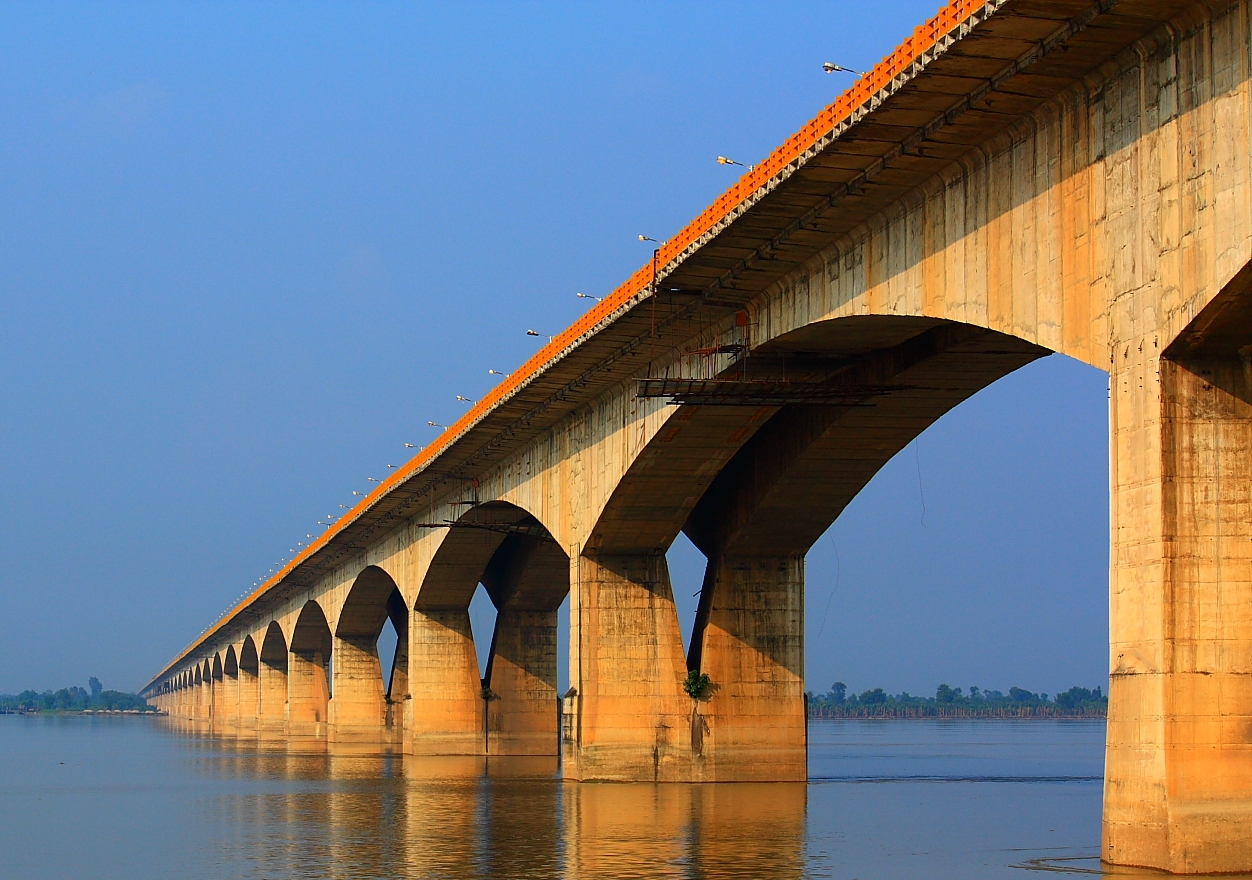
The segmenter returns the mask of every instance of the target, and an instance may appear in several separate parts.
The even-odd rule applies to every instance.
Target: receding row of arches
[[[378,565],[365,568],[350,587],[333,628],[320,602],[309,599],[300,610],[288,636],[277,620],[178,674],[169,684],[169,692],[196,691],[178,704],[177,713],[199,720],[277,728],[294,737],[332,735],[340,740],[401,741],[405,718],[440,742],[431,748],[461,752],[489,751],[552,754],[556,747],[557,611],[569,590],[569,558],[538,520],[511,504],[495,502],[473,509],[448,535],[434,559],[415,607],[409,609],[394,579]],[[495,624],[482,674],[468,609],[476,590],[485,590],[497,610]],[[416,682],[411,681],[410,644],[423,653]],[[430,716],[456,715],[455,734],[447,736],[445,722],[427,723]],[[420,707],[408,709],[416,686]]]
[[[552,754],[558,742],[558,614],[576,572],[580,608],[571,623],[571,701],[564,707],[580,749],[612,739],[594,731],[615,724],[614,750],[628,742],[641,766],[626,773],[644,776],[680,747],[699,755],[704,740],[747,744],[733,762],[759,762],[788,749],[802,770],[804,747],[804,556],[881,467],[936,420],[982,388],[1049,352],[1028,341],[975,326],[919,317],[867,316],[817,323],[759,345],[718,374],[752,395],[752,401],[690,400],[670,409],[630,455],[580,544],[565,548],[533,513],[501,500],[472,505],[443,535],[419,583],[404,591],[384,568],[370,565],[359,572],[333,617],[314,599],[282,626],[277,621],[179,674],[176,691],[206,684],[233,705],[255,705],[259,723],[281,718],[291,735],[330,733],[344,738],[400,737],[416,751],[438,754]],[[707,560],[692,632],[684,648],[664,555],[683,533]],[[485,662],[480,666],[469,607],[481,589],[496,611]],[[688,672],[709,673],[719,696],[692,709],[681,684]],[[193,700],[195,718],[207,711]]]
[[[936,419],[984,386],[1048,352],[1032,343],[985,329],[925,318],[865,317],[817,323],[763,344],[723,372],[756,389],[756,403],[692,401],[675,408],[618,478],[580,553],[585,608],[599,616],[575,624],[597,628],[579,659],[583,697],[610,694],[599,712],[654,727],[656,714],[680,712],[680,682],[687,671],[710,671],[715,681],[738,693],[764,692],[751,676],[785,683],[787,714],[796,716],[802,738],[804,554],[881,466]],[[451,526],[432,557],[410,608],[394,579],[380,566],[367,566],[355,578],[332,624],[318,600],[307,601],[286,633],[278,621],[181,673],[181,686],[209,683],[209,708],[196,704],[195,716],[242,720],[252,704],[261,723],[281,717],[291,735],[319,735],[326,724],[340,738],[370,738],[408,728],[409,739],[432,753],[552,753],[557,741],[557,611],[570,591],[571,558],[541,521],[513,503],[493,501],[473,506]],[[683,532],[708,560],[693,632],[684,653],[664,553]],[[497,612],[486,660],[480,668],[469,608],[481,588]],[[779,703],[762,699],[758,712],[777,715]],[[728,726],[744,715],[738,707],[719,722]],[[379,641],[393,649],[380,657]]]

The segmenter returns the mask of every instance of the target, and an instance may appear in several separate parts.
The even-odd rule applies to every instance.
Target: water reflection
[[[130,879],[140,864],[148,876],[191,878],[651,878],[829,877],[860,880],[1021,878],[1039,873],[1145,880],[1157,873],[1103,868],[1098,860],[1104,727],[1097,724],[888,722],[815,724],[810,730],[810,783],[793,785],[562,785],[553,759],[410,759],[394,754],[353,754],[323,741],[317,750],[290,750],[284,741],[139,718],[20,718],[0,716],[0,810],[1,875],[19,880],[68,876]]]
[[[214,800],[213,823],[241,830],[227,859],[252,876],[298,876],[448,878],[802,877],[804,862],[805,784],[699,786],[640,784],[562,785],[555,758],[404,758],[394,755],[337,754],[333,743],[318,754],[258,750],[254,742],[184,730],[189,745],[203,754],[217,753],[205,766],[227,792]]]

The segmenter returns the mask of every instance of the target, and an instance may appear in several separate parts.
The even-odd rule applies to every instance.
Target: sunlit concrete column
[[[220,701],[221,682],[210,675],[206,680],[206,695],[205,716],[206,720],[212,724],[220,724],[219,714],[220,710],[219,700]]]
[[[684,781],[691,777],[691,701],[682,690],[686,667],[666,560],[663,554],[571,558],[571,687],[574,692],[565,700],[566,720],[563,767],[564,777],[577,780]]]
[[[263,736],[285,735],[287,719],[288,675],[284,664],[271,662],[263,657],[258,664],[258,675],[257,686],[258,690],[257,715],[258,732]]]
[[[287,713],[288,735],[293,738],[325,737],[330,693],[325,658],[321,651],[290,651],[288,661],[288,708]]]
[[[486,679],[491,698],[486,703],[488,738],[487,753],[493,755],[556,755],[558,746],[556,688],[557,666],[557,611],[515,609],[505,606],[497,615]]]
[[[807,777],[807,729],[804,690],[804,557],[760,558],[714,558],[707,567],[688,666],[709,676],[710,687],[692,703],[691,737],[694,766],[693,778],[709,781],[804,781]]]
[[[258,672],[239,666],[238,673],[237,725],[241,733],[254,733],[258,730],[259,708],[259,679]]]
[[[1221,295],[1161,357],[1151,337],[1118,346],[1111,378],[1112,435],[1111,476],[1112,488],[1111,671],[1102,856],[1110,862],[1156,867],[1180,873],[1252,871],[1252,597],[1252,400],[1247,343],[1252,341],[1252,282],[1234,296]]]
[[[329,705],[329,736],[332,741],[343,743],[382,744],[386,739],[386,699],[376,641],[365,638],[336,638],[334,647],[333,682],[334,696]]]
[[[418,755],[474,755],[484,753],[485,742],[482,687],[468,610],[464,609],[417,609],[410,616],[408,685],[412,698],[405,719],[405,753]]]
[[[193,711],[193,720],[200,723],[207,722],[209,718],[210,694],[210,683],[203,679],[194,686],[195,693]]]
[[[218,685],[220,693],[218,720],[223,729],[233,730],[238,728],[239,716],[239,700],[238,673],[236,668],[234,674],[228,670],[224,670],[222,678]]]

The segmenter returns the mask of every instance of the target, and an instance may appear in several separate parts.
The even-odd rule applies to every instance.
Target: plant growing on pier
[[[707,673],[701,673],[695,670],[691,670],[687,674],[683,682],[683,688],[686,693],[694,699],[700,699],[708,694],[711,684],[711,679]]]

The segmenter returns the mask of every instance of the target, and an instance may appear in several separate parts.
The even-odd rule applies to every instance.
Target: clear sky
[[[526,328],[555,333],[586,309],[574,292],[604,295],[650,257],[636,235],[671,236],[735,179],[716,155],[755,162],[830,102],[851,78],[821,73],[823,60],[865,70],[936,9],[936,0],[877,3],[355,4],[3,4],[0,19],[0,692],[81,684],[95,674],[110,688],[136,689],[332,512],[405,456],[404,442],[424,443],[464,410],[456,395],[475,398],[535,350]],[[1107,672],[1107,395],[1105,374],[1055,355],[1003,380],[951,413],[888,465],[808,556],[808,686],[822,692],[834,681],[930,694],[938,683],[1050,691],[1104,683]],[[689,630],[703,561],[683,538],[670,553],[683,624]]]

